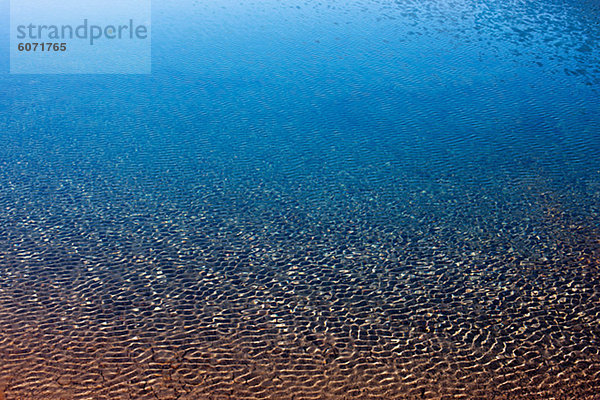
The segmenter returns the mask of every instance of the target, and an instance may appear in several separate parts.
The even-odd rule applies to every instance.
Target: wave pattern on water
[[[186,23],[168,25],[177,18],[166,5],[155,8],[154,55],[154,75],[138,77],[0,77],[0,299],[0,395],[10,399],[580,399],[593,400],[600,390],[600,111],[598,93],[598,27],[589,21],[598,10],[587,2],[418,1],[399,2],[243,3],[185,5]],[[181,44],[190,32],[209,40]]]

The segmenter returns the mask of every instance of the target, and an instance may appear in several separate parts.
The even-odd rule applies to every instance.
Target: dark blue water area
[[[335,1],[163,2],[153,5],[151,75],[0,75],[0,305],[6,340],[0,343],[1,368],[7,397],[47,398],[56,392],[65,398],[83,393],[117,399],[123,386],[135,397],[183,394],[240,398],[358,398],[371,390],[382,398],[504,398],[510,390],[516,398],[591,398],[600,386],[599,359],[600,161],[600,9],[596,2],[556,0],[530,1]],[[98,351],[105,327],[113,327],[110,348],[141,368],[126,382],[106,378],[97,392],[88,381],[54,386],[60,364],[83,369],[92,382],[97,371],[68,346],[89,346],[108,372],[125,360]],[[167,393],[171,380],[153,377],[153,369],[167,361],[143,358],[147,349],[175,353],[182,370],[178,388]],[[307,376],[319,383],[321,396],[314,397],[314,383],[300,384]],[[25,373],[33,362],[41,362],[43,373]],[[465,366],[466,381],[452,372]],[[24,328],[33,332],[28,340],[18,333]],[[289,371],[276,378],[272,368]]]

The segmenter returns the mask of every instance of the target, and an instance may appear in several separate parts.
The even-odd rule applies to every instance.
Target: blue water
[[[600,9],[595,1],[517,1],[469,0],[226,2],[162,2],[152,6],[152,75],[0,75],[0,387],[8,398],[267,398],[460,398],[592,398],[600,389],[600,235]]]

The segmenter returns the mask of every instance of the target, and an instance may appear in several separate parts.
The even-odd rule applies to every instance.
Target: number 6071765
[[[28,52],[33,51],[48,51],[48,52],[52,51],[56,52],[61,51],[66,51],[67,49],[66,43],[60,43],[42,42],[38,43],[34,42],[35,43],[19,43],[17,47],[19,51],[24,51]]]

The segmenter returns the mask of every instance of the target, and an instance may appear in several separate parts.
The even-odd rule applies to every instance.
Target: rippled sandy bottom
[[[460,257],[430,233],[422,242],[404,242],[402,251],[384,245],[342,246],[336,250],[301,241],[276,248],[280,240],[243,236],[224,245],[217,240],[204,242],[204,253],[185,252],[185,240],[178,249],[155,242],[154,259],[115,249],[99,258],[55,246],[3,253],[0,298],[0,377],[5,399],[447,399],[596,399],[600,386],[600,288],[597,251],[592,241],[554,248],[555,260],[528,258],[475,250]],[[163,233],[174,232],[171,225],[163,223]],[[589,237],[586,232],[573,234],[570,239]]]
[[[363,182],[315,184],[315,190],[271,184],[262,186],[250,180],[225,184],[225,179],[204,179],[191,170],[192,184],[184,186],[179,179],[165,188],[153,177],[131,183],[131,178],[93,169],[65,180],[62,170],[49,167],[43,182],[34,167],[19,175],[8,169],[6,181],[20,182],[14,190],[6,186],[0,199],[0,242],[0,383],[5,399],[501,399],[595,399],[600,389],[600,237],[592,222],[595,199],[539,181],[508,185],[495,178],[471,193],[467,185],[453,187],[447,180],[410,182],[412,171],[398,170],[399,186],[389,179],[371,177],[366,191],[347,190]]]

